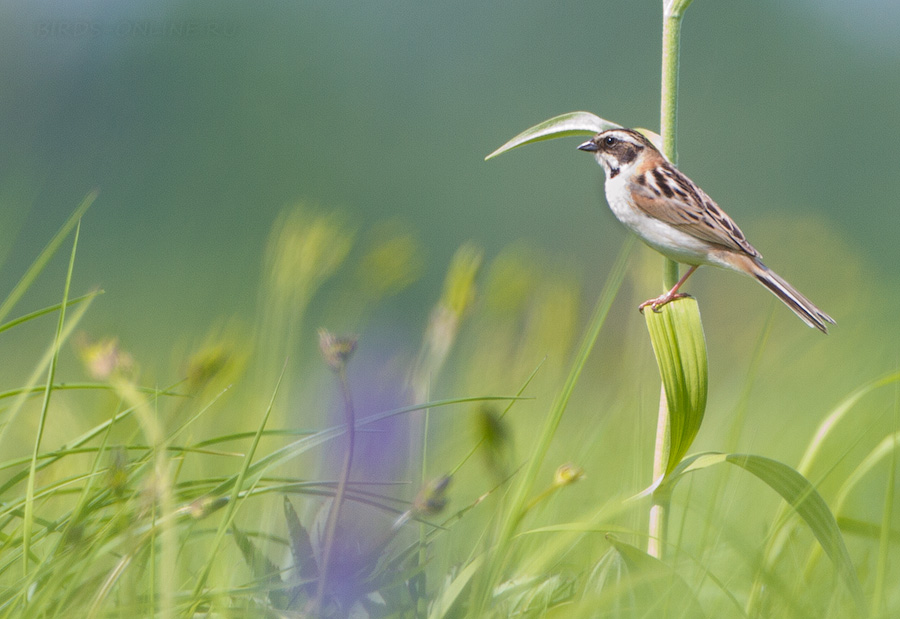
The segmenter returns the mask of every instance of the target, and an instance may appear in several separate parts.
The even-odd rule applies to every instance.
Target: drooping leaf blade
[[[843,421],[849,418],[859,402],[867,395],[881,388],[895,384],[900,380],[900,372],[894,372],[872,381],[856,389],[835,406],[824,418],[817,428],[796,469],[801,474],[808,478],[827,440],[839,440],[843,429]],[[784,506],[774,518],[774,522],[781,523],[771,536],[764,553],[765,561],[770,564],[779,557],[791,534],[791,528],[786,525],[785,511],[788,507]],[[839,492],[835,505],[834,513],[840,515],[842,499]],[[751,600],[760,594],[760,586],[756,585],[751,596]],[[858,469],[865,468],[865,459]],[[848,482],[852,480],[852,475]]]
[[[894,432],[883,438],[876,447],[868,453],[846,479],[838,491],[834,503],[834,512],[838,517],[845,512],[845,506],[851,496],[863,492],[857,489],[870,474],[874,470],[886,459],[895,460],[900,446],[900,432]],[[890,519],[887,519],[879,531],[878,537],[881,544],[885,544],[890,532]],[[808,574],[819,557],[820,552],[818,548],[814,548],[807,561],[806,570]],[[885,505],[884,509],[890,512],[893,502],[886,499],[893,494],[893,483],[885,487]],[[894,475],[894,465],[887,466],[890,476]]]
[[[762,456],[734,454],[727,457],[727,461],[743,468],[767,484],[788,501],[810,528],[825,552],[829,556],[846,583],[862,616],[866,614],[866,604],[859,580],[833,513],[813,485],[802,475],[794,469],[780,462]]]
[[[861,616],[866,616],[866,603],[855,568],[851,560],[833,512],[812,484],[796,470],[781,462],[761,456],[749,454],[728,454],[706,453],[689,457],[677,467],[667,479],[667,483],[674,483],[684,474],[724,462],[729,462],[751,473],[781,495],[806,523],[846,584]]]
[[[826,440],[849,414],[858,402],[870,393],[880,388],[896,383],[900,380],[900,372],[894,372],[870,382],[853,391],[830,412],[819,425],[797,468],[803,475],[808,475],[816,458],[821,450],[823,444]]]
[[[531,127],[520,133],[484,158],[488,160],[519,146],[548,139],[581,135],[593,135],[609,129],[618,128],[622,126],[601,118],[589,112],[577,111],[556,116]]]

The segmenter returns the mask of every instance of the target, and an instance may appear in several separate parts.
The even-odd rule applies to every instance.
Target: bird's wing
[[[686,233],[705,241],[754,257],[760,257],[759,253],[746,239],[743,233],[731,218],[721,210],[715,202],[689,179],[674,168],[666,167],[658,174],[645,174],[630,183],[635,206],[647,215],[674,226]]]

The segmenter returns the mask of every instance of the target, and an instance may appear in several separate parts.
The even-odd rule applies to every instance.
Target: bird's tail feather
[[[757,260],[753,262],[757,268],[753,269],[753,274],[756,279],[773,293],[807,324],[818,329],[824,333],[828,333],[826,323],[836,324],[835,320],[822,311],[786,281],[763,264]]]

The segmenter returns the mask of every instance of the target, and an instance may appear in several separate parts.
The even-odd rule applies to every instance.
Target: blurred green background
[[[626,235],[604,205],[601,170],[569,139],[527,147],[485,164],[483,156],[523,129],[558,113],[584,109],[629,126],[658,127],[660,3],[655,1],[553,2],[284,2],[257,4],[217,0],[157,3],[88,0],[17,0],[0,4],[0,117],[4,131],[0,160],[1,256],[0,286],[8,290],[87,190],[98,188],[100,197],[84,221],[75,278],[76,289],[105,288],[82,326],[94,336],[118,336],[150,380],[166,383],[177,378],[180,355],[224,320],[251,323],[258,312],[265,248],[271,227],[285,208],[300,205],[312,212],[340,212],[363,246],[381,221],[420,240],[414,255],[416,282],[360,318],[359,308],[344,312],[350,270],[337,273],[342,291],[315,303],[298,341],[301,358],[315,352],[315,326],[362,331],[362,349],[414,355],[452,254],[466,240],[484,249],[486,265],[502,252],[523,253],[552,280],[576,282],[575,318],[581,325]],[[685,20],[679,132],[679,165],[733,216],[770,264],[839,322],[828,338],[808,329],[753,282],[711,269],[701,270],[688,287],[700,300],[709,341],[712,384],[711,411],[732,405],[769,314],[774,328],[750,409],[791,411],[764,432],[764,440],[783,441],[778,424],[800,423],[806,431],[840,395],[897,365],[900,242],[900,175],[895,171],[900,138],[900,6],[894,0],[713,2],[696,0]],[[636,321],[635,303],[659,292],[661,258],[642,247],[634,255],[635,269],[613,311],[615,329]],[[28,295],[29,308],[59,300],[64,263],[63,257]],[[24,329],[8,337],[5,349],[23,351],[35,332]],[[642,354],[653,381],[649,342]],[[536,366],[540,350],[522,364]]]
[[[268,428],[318,429],[343,420],[334,378],[319,357],[317,327],[361,336],[347,373],[359,418],[415,402],[444,398],[514,394],[540,364],[534,380],[501,425],[501,403],[456,405],[432,412],[426,464],[420,469],[422,414],[404,416],[360,431],[353,481],[391,483],[378,496],[412,500],[421,481],[460,466],[450,489],[452,510],[481,506],[436,541],[429,566],[431,589],[471,554],[501,507],[505,481],[526,461],[571,363],[572,352],[627,235],[604,204],[602,172],[573,137],[529,146],[485,163],[482,158],[515,134],[556,114],[585,109],[621,124],[658,129],[661,4],[658,0],[431,2],[244,2],[224,0],[143,3],[118,0],[9,0],[0,4],[0,290],[9,291],[81,199],[95,187],[100,195],[82,223],[72,295],[103,287],[79,328],[87,342],[114,336],[139,367],[136,382],[153,387],[176,384],[197,398],[162,398],[149,403],[167,432],[209,404],[211,410],[177,439],[189,444],[257,427],[287,356],[290,360]],[[679,126],[679,165],[736,220],[770,265],[839,322],[827,337],[805,326],[765,290],[748,279],[708,267],[693,277],[687,289],[699,300],[709,349],[710,391],[704,426],[691,450],[751,451],[795,466],[821,420],[849,392],[899,366],[900,140],[900,4],[895,0],[758,0],[750,2],[695,0],[684,23]],[[587,478],[534,509],[527,526],[582,521],[648,485],[660,382],[638,303],[661,292],[662,257],[635,246],[623,285],[539,474],[538,490],[564,461],[583,467]],[[744,596],[778,497],[754,480],[696,473],[689,491],[675,495],[684,546]],[[830,503],[861,460],[897,425],[898,395],[892,386],[866,398],[827,441],[809,476]],[[58,445],[109,418],[120,402],[107,392],[59,392],[41,448]],[[0,389],[20,388],[52,340],[56,320],[44,317],[3,333]],[[587,572],[609,544],[591,534],[569,552],[553,549],[564,538],[524,537],[516,543],[541,559],[521,571],[547,574],[565,562]],[[335,480],[342,443],[334,440],[283,466],[292,478]],[[62,295],[68,244],[17,307],[15,315],[57,303]],[[887,476],[880,468],[855,491],[843,513],[866,523],[880,523]],[[391,527],[397,515],[353,504],[346,509],[349,547]],[[34,398],[0,439],[7,457],[22,455],[33,440],[39,402]],[[201,455],[186,458],[178,481],[233,474],[237,460]],[[261,532],[284,530],[281,506],[261,501],[240,514],[240,524]],[[57,382],[87,380],[72,340],[63,351]],[[862,575],[875,573],[872,538],[847,536]],[[313,494],[293,497],[309,529],[322,520],[321,499]],[[229,544],[229,559],[216,561],[217,582],[239,582],[237,549]],[[633,502],[620,518],[632,531],[643,531],[645,506]],[[193,575],[205,552],[180,554],[179,569]],[[826,601],[830,580],[816,579],[807,599]],[[139,431],[124,424],[110,440],[133,443]],[[259,453],[275,450],[282,438],[265,437]],[[489,443],[470,461],[465,458],[480,438]]]

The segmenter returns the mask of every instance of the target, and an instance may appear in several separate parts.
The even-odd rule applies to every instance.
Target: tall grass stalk
[[[355,446],[355,414],[346,374],[345,366],[341,366],[337,371],[338,379],[342,398],[347,429],[347,445],[345,450],[343,463],[334,497],[329,511],[325,533],[322,554],[322,564],[319,575],[314,606],[317,612],[321,612],[327,585],[331,563],[334,540],[341,509],[344,499],[352,465]]]
[[[82,217],[95,200],[97,196],[97,191],[92,191],[85,198],[38,256],[0,306],[0,322],[4,319],[33,283],[46,266],[50,259],[54,255],[70,232],[80,223]]]
[[[625,243],[608,277],[563,387],[551,407],[546,421],[516,486],[512,491],[512,497],[503,515],[497,542],[487,567],[487,578],[481,580],[481,588],[476,593],[471,616],[483,616],[494,586],[498,581],[509,554],[513,538],[522,519],[526,514],[530,496],[542,464],[579,378],[607,317],[609,310],[623,280],[628,257],[634,244],[634,239],[630,238]]]
[[[112,381],[121,398],[135,410],[138,421],[151,449],[152,466],[150,493],[153,503],[150,555],[155,559],[151,564],[151,589],[155,594],[155,613],[164,618],[174,617],[175,591],[175,578],[177,562],[177,536],[173,519],[175,508],[172,483],[174,477],[167,451],[167,440],[157,414],[157,400],[147,400],[131,381],[123,378],[113,378]],[[157,535],[159,551],[157,556]]]
[[[29,566],[31,558],[31,545],[32,529],[34,521],[34,503],[35,481],[38,455],[47,419],[54,384],[59,352],[65,323],[65,311],[68,300],[75,258],[80,230],[80,219],[76,224],[74,239],[64,286],[63,297],[60,307],[52,354],[48,374],[28,475],[23,523],[23,575],[27,581],[29,577]],[[27,599],[22,599],[23,607],[27,605]],[[22,592],[27,592],[29,587],[25,587]]]
[[[677,121],[678,79],[682,23],[685,10],[692,0],[664,0],[663,23],[660,132],[663,142],[663,153],[673,164],[677,162],[676,133]],[[662,558],[666,544],[670,495],[669,491],[654,492],[649,515],[647,553],[657,558]],[[653,465],[653,484],[661,479],[666,473],[668,455],[666,447],[669,430],[669,414],[664,387],[661,387]],[[666,291],[674,287],[679,278],[679,267],[677,262],[667,258],[664,263],[663,282]]]

